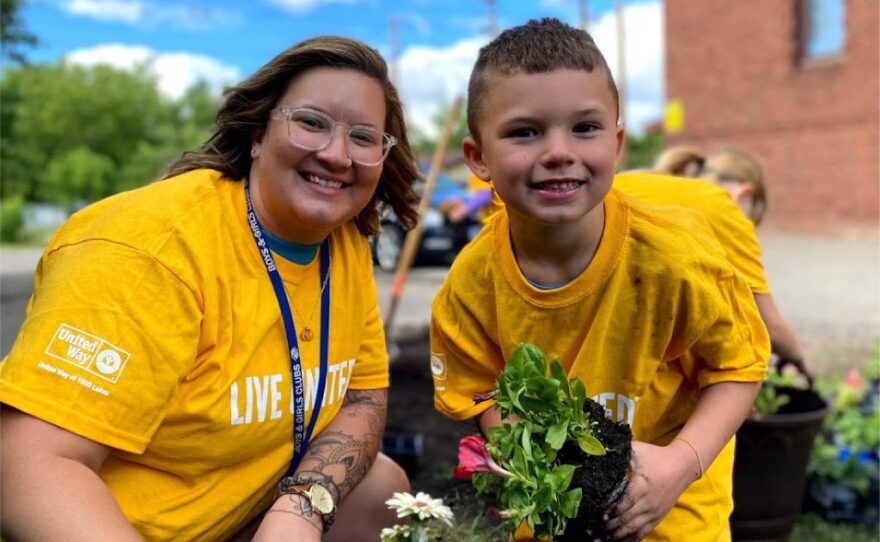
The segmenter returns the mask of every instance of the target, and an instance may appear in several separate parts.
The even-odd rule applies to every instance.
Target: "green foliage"
[[[451,104],[442,107],[433,115],[432,120],[435,128],[434,132],[438,135],[432,136],[427,136],[414,129],[411,125],[408,128],[414,149],[418,155],[431,155],[437,146],[439,137],[442,132],[451,108]],[[447,153],[456,152],[460,149],[463,139],[469,135],[469,129],[467,123],[466,103],[463,103],[459,111],[458,117],[455,123],[447,145]]]
[[[18,240],[21,234],[21,230],[23,225],[22,213],[23,209],[23,198],[19,196],[14,196],[0,200],[0,241],[5,242],[13,242]]]
[[[104,155],[96,153],[85,147],[80,146],[74,148],[66,153],[53,159],[46,168],[44,184],[40,187],[43,193],[38,194],[42,199],[55,201],[69,205],[79,199],[93,201],[110,194],[107,189],[112,187],[112,180],[114,172],[114,165],[111,159]]]
[[[576,442],[585,453],[602,456],[607,452],[592,432],[595,423],[585,410],[586,390],[581,379],[569,379],[556,356],[548,366],[544,353],[533,344],[522,344],[511,356],[497,381],[495,400],[503,418],[519,419],[515,424],[505,423],[490,429],[488,448],[494,460],[511,473],[511,477],[502,479],[477,476],[474,483],[478,490],[492,489],[498,492],[499,505],[512,527],[525,521],[537,537],[552,537],[563,532],[568,519],[575,517],[582,497],[581,488],[569,489],[576,466],[556,463],[557,453],[567,441]]]
[[[875,369],[870,364],[863,369],[862,374],[852,371],[843,379],[831,377],[823,385],[831,401],[832,409],[824,421],[822,430],[815,442],[808,466],[808,474],[839,484],[864,496],[869,489],[871,477],[876,476],[877,460],[860,460],[859,455],[875,453],[880,445],[880,402],[876,396],[870,396],[869,387],[863,377],[872,374]]]
[[[144,184],[157,177],[173,158],[207,139],[213,121],[215,102],[205,85],[194,86],[180,101],[172,102],[160,96],[155,80],[143,68],[132,73],[103,66],[85,67],[62,63],[8,68],[0,84],[3,99],[0,103],[0,185],[4,196],[21,195],[28,201],[45,201],[67,204],[73,200],[92,200]]]
[[[779,387],[789,387],[793,385],[793,378],[787,375],[780,375],[772,370],[767,375],[755,399],[753,406],[753,410],[762,415],[772,415],[778,412],[779,408],[790,402],[790,397],[783,393],[779,393]]]
[[[34,46],[38,44],[37,37],[26,30],[19,16],[22,0],[0,0],[0,50],[2,50],[2,57],[16,63],[22,64],[26,63],[26,58],[19,48],[22,46]]]
[[[656,158],[662,150],[663,146],[662,134],[658,132],[638,136],[626,134],[626,152],[625,154],[626,164],[621,166],[627,169],[646,169],[652,167]]]
[[[872,528],[855,525],[836,524],[825,521],[819,516],[814,514],[805,514],[800,516],[791,537],[790,542],[876,542],[878,538],[876,527]]]

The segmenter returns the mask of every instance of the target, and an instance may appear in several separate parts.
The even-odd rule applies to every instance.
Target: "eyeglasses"
[[[384,161],[397,141],[395,137],[372,127],[361,125],[351,126],[335,120],[326,114],[309,108],[293,108],[289,106],[284,106],[271,110],[270,115],[281,114],[287,121],[288,136],[295,146],[308,151],[321,151],[329,146],[338,125],[346,127],[346,150],[352,162],[365,166],[376,166]]]

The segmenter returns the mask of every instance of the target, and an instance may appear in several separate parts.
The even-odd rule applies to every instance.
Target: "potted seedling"
[[[497,381],[493,396],[505,422],[489,430],[486,442],[479,436],[464,437],[459,450],[459,466],[453,471],[457,478],[471,477],[478,492],[493,494],[501,514],[512,528],[527,526],[536,538],[560,541],[602,540],[605,536],[603,513],[623,492],[628,478],[632,434],[629,426],[609,420],[603,407],[586,396],[586,389],[580,378],[569,379],[556,356],[548,364],[543,352],[534,345],[524,344],[514,351]]]

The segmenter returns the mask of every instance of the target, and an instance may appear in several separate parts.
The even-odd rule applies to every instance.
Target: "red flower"
[[[453,476],[458,479],[463,480],[469,479],[472,475],[478,472],[488,472],[497,475],[507,477],[513,476],[510,472],[500,467],[491,457],[487,449],[483,438],[477,435],[470,435],[461,439],[458,452],[459,465],[453,468]]]

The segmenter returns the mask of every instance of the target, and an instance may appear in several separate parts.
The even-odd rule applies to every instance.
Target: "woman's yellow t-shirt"
[[[99,472],[128,518],[147,540],[222,540],[271,504],[276,483],[289,466],[293,448],[290,363],[278,304],[246,220],[243,182],[226,179],[215,171],[199,170],[103,200],[72,216],[49,244],[37,268],[34,293],[18,338],[0,368],[1,402],[114,449]],[[313,437],[322,431],[338,412],[347,389],[385,389],[389,382],[386,353],[368,244],[351,223],[331,233],[331,297],[328,372],[322,406]],[[318,258],[304,266],[275,258],[290,299],[297,330],[307,324],[316,332],[313,341],[299,341],[305,382],[306,424],[310,418],[317,388],[320,330],[319,309],[310,322],[303,322],[321,294]]]

